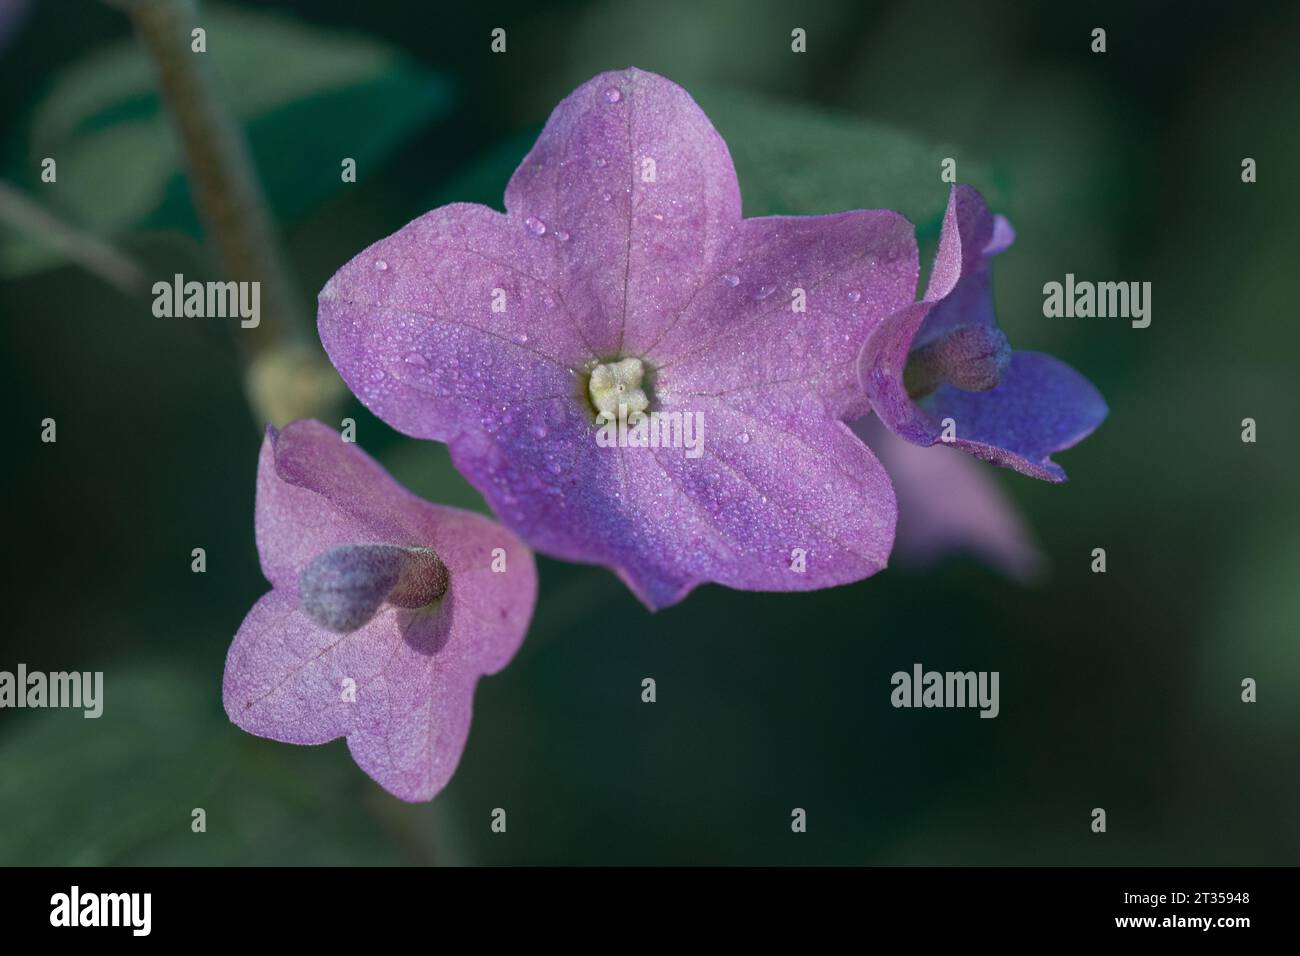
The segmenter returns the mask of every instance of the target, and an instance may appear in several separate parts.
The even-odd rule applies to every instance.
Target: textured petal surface
[[[961,280],[985,268],[990,255],[1007,249],[1013,237],[1009,224],[1003,219],[1000,227],[977,191],[963,183],[952,188],[942,227],[938,248],[924,299],[932,302],[940,300],[951,293]]]
[[[679,574],[697,581],[712,580],[738,589],[770,591],[811,590],[860,580],[884,568],[893,542],[896,507],[889,479],[871,451],[842,423],[811,416],[798,431],[770,418],[747,413],[722,402],[699,406],[707,437],[701,458],[686,459],[678,449],[626,450],[630,486],[639,507],[646,511],[647,524],[667,501],[684,522],[690,514],[709,516],[707,532],[684,539],[675,532],[673,564]]]
[[[398,486],[372,459],[319,422],[298,422],[266,437],[260,464],[257,510],[259,552],[275,589],[260,600],[243,622],[228,655],[223,691],[226,712],[237,725],[251,733],[293,743],[320,743],[345,735],[357,763],[390,792],[406,800],[429,800],[449,779],[464,748],[476,680],[503,668],[520,646],[536,599],[536,576],[531,554],[514,535],[482,516],[425,503]],[[386,607],[363,628],[345,635],[326,631],[299,609],[295,574],[320,551],[346,543],[382,543],[433,548],[447,566],[451,582],[447,593],[434,608],[411,611]],[[493,571],[494,548],[504,551],[505,572]]]
[[[856,358],[871,329],[913,298],[917,272],[915,237],[906,219],[887,211],[743,220],[737,180],[725,144],[687,92],[661,77],[634,69],[599,75],[562,101],[506,188],[506,215],[466,204],[435,210],[366,250],[341,269],[320,293],[319,326],[323,344],[349,386],[373,412],[406,434],[448,442],[455,464],[506,523],[535,547],[561,558],[611,566],[652,609],[674,603],[700,582],[715,581],[742,588],[799,590],[856,580],[882,567],[892,541],[895,502],[883,469],[839,421],[867,409],[856,379]],[[627,357],[644,358],[657,412],[704,416],[705,438],[700,457],[685,458],[682,448],[600,448],[586,383],[593,365]],[[817,554],[806,571],[789,570],[795,547]]]
[[[552,243],[554,280],[584,317],[583,327],[596,357],[640,353],[711,275],[713,263],[741,220],[741,200],[735,172],[725,143],[686,91],[657,75],[631,69],[602,74],[581,86],[555,108],[536,144],[508,183],[505,195],[507,212],[533,237],[540,223],[547,230],[541,237],[564,235],[568,238]]]
[[[853,423],[852,429],[868,444],[892,478],[898,499],[898,528],[893,556],[897,563],[919,567],[932,566],[953,551],[973,554],[1014,579],[1024,581],[1034,577],[1043,560],[1023,519],[984,466],[959,451],[941,446],[921,447],[892,434],[873,414]]]
[[[333,275],[319,295],[318,326],[324,348],[352,391],[379,417],[413,437],[445,441],[547,399],[575,395],[577,371],[593,356],[582,330],[584,313],[567,299],[550,274],[548,250],[557,240],[531,235],[524,225],[485,207],[461,204],[434,209],[361,253]]]
[[[925,298],[888,316],[877,326],[858,356],[856,374],[873,410],[888,430],[912,443],[928,447],[941,439],[944,419],[953,419],[956,439],[952,444],[985,460],[1048,481],[1065,481],[1065,473],[1049,456],[1072,446],[1094,430],[1108,411],[1097,389],[1073,369],[1047,356],[1030,352],[1014,352],[997,386],[984,392],[966,391],[945,383],[915,400],[904,383],[909,357],[917,350],[964,327],[996,327],[991,290],[991,258],[1011,246],[1015,233],[1005,218],[992,215],[976,190],[962,184],[953,188]]]
[[[956,423],[956,438],[951,445],[969,452],[979,458],[1045,480],[1057,482],[1067,480],[1064,470],[1049,458],[1053,452],[1070,448],[1092,432],[1107,414],[1107,406],[1097,389],[1075,370],[1051,356],[1034,352],[1015,352],[999,385],[986,392],[967,392],[944,385],[919,403],[936,422],[949,417]]]
[[[718,401],[698,402],[685,409],[667,408],[704,423],[698,457],[688,457],[686,447],[598,447],[589,425],[577,416],[557,427],[573,431],[552,443],[527,421],[511,422],[511,440],[503,444],[487,433],[467,436],[451,447],[456,465],[508,522],[541,549],[565,559],[610,566],[652,610],[678,602],[696,585],[710,581],[745,590],[808,590],[858,580],[884,568],[893,538],[895,507],[890,481],[870,451],[842,423],[825,420],[816,401],[810,401],[811,413],[797,430],[774,418],[749,414]],[[791,570],[795,548],[804,551],[803,570]]]
[[[729,401],[774,406],[801,402],[810,392],[821,397],[831,418],[856,417],[866,411],[867,401],[858,385],[855,363],[862,344],[883,320],[912,301],[919,268],[913,227],[902,216],[884,209],[811,217],[778,217],[744,220],[686,307],[648,346],[645,353],[659,369],[660,387],[667,391],[727,397]]]

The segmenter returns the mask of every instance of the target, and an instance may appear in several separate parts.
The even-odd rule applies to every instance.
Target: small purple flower
[[[487,518],[422,501],[398,485],[374,460],[319,422],[303,421],[268,431],[260,455],[256,502],[256,540],[264,574],[273,587],[245,617],[229,651],[223,686],[223,705],[232,721],[250,733],[289,743],[319,744],[344,736],[358,765],[393,795],[408,801],[430,800],[450,779],[466,743],[474,688],[480,677],[503,669],[520,646],[536,599],[536,575],[532,555],[515,536]]]
[[[1030,582],[1042,568],[1043,560],[1030,529],[984,464],[942,443],[929,447],[913,444],[891,433],[874,414],[853,423],[853,428],[879,458],[893,481],[898,503],[897,537],[891,559],[895,566],[931,567],[952,552],[969,552],[1017,581]]]
[[[448,442],[454,463],[508,525],[538,549],[561,558],[610,566],[651,609],[672,605],[703,581],[749,590],[808,590],[859,580],[883,568],[893,542],[896,500],[882,465],[844,423],[869,411],[855,373],[858,352],[875,326],[913,302],[919,262],[912,227],[901,215],[880,209],[810,217],[742,218],[739,187],[726,145],[687,92],[659,76],[631,69],[599,75],[563,100],[505,189],[506,213],[458,203],[431,211],[363,252],[338,271],[319,294],[319,331],[326,350],[348,385],[375,414],[409,436]],[[622,421],[651,423],[645,446]]]
[[[934,266],[924,299],[890,316],[872,334],[859,355],[859,377],[877,416],[893,433],[915,444],[930,446],[941,440],[987,461],[1048,481],[1065,481],[1065,471],[1048,456],[1074,445],[1092,432],[1108,413],[1104,399],[1086,379],[1064,363],[1041,353],[1012,351],[994,319],[990,284],[991,258],[1011,245],[1015,235],[1006,218],[991,215],[978,191],[960,184],[952,189]],[[950,420],[950,437],[944,437],[944,420]]]

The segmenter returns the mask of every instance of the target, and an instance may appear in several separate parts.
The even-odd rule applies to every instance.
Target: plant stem
[[[145,288],[146,280],[143,271],[135,261],[109,244],[58,218],[16,188],[5,182],[0,182],[0,221],[8,224],[21,234],[56,249],[89,272],[128,295],[136,294]]]
[[[204,53],[192,51],[192,30],[201,25],[194,0],[107,0],[126,11],[152,63],[161,93],[186,157],[191,195],[227,280],[260,282],[262,315],[258,327],[238,330],[238,341],[246,363],[245,390],[257,419],[280,425],[300,417],[327,417],[345,392],[340,380],[307,331],[311,321],[291,276],[243,135],[221,98]]]

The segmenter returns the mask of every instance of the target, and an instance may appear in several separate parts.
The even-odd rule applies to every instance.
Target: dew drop
[[[545,438],[547,434],[547,430],[545,426],[539,423],[532,427],[531,431],[534,436],[538,438]]]
[[[564,242],[569,240],[570,235],[567,231],[561,230],[555,230],[554,235],[559,241]]]
[[[382,259],[375,261],[374,266],[377,271],[387,271],[389,267],[387,262]]]
[[[375,369],[370,374],[370,380],[377,383],[382,381],[385,377],[385,372],[379,369]]]
[[[747,432],[742,432],[738,437],[739,442],[742,444],[747,444],[750,442],[751,438],[750,434]]]
[[[860,292],[856,291],[850,291],[848,294],[848,298],[850,302],[856,302],[860,301],[861,297]]]
[[[545,234],[547,227],[543,221],[534,217],[528,217],[525,221],[526,227],[533,233],[539,236]]]
[[[418,353],[413,352],[406,355],[404,359],[405,363],[413,366],[422,367],[426,366],[427,362],[424,356]]]
[[[765,299],[771,295],[775,291],[776,287],[775,285],[763,285],[757,292],[755,297],[760,300]]]
[[[610,192],[605,192],[602,196],[603,201],[607,202],[611,200],[612,196]]]
[[[726,274],[722,276],[723,281],[729,286],[735,288],[739,283],[739,277],[733,274]]]
[[[604,157],[596,157],[594,161],[597,167],[603,167],[606,165],[606,161]]]
[[[606,90],[604,95],[606,100],[611,103],[618,103],[622,98],[621,92],[619,90],[611,88],[611,89]]]

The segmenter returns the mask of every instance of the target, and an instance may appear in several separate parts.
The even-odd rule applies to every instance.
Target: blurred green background
[[[1059,457],[1073,480],[1054,487],[1006,472],[996,476],[1033,526],[1052,568],[1028,589],[960,556],[925,574],[892,569],[860,584],[806,595],[751,595],[705,586],[679,606],[651,616],[608,571],[539,560],[543,588],[533,628],[512,666],[480,684],[469,744],[453,784],[430,805],[402,805],[355,768],[342,741],[305,749],[252,738],[228,724],[219,701],[224,654],[245,612],[265,589],[253,545],[252,508],[259,432],[244,400],[229,322],[154,319],[148,295],[125,295],[12,228],[0,226],[0,372],[11,433],[4,471],[8,557],[0,668],[104,670],[105,716],[85,721],[79,711],[0,711],[0,864],[679,863],[812,864],[1293,864],[1300,860],[1300,620],[1295,299],[1300,10],[1294,3],[1069,5],[941,2],[518,2],[460,5],[325,0],[202,6],[213,67],[247,134],[297,280],[308,299],[351,255],[436,204],[459,199],[493,204],[554,103],[594,72],[633,65],[665,74],[694,93],[733,148],[748,215],[891,206],[909,215],[932,244],[946,197],[938,166],[945,155],[1017,225],[1019,242],[996,263],[998,317],[1015,346],[1052,352],[1086,373],[1109,400],[1112,415],[1092,438]],[[213,275],[172,135],[125,17],[93,0],[38,0],[0,58],[1,178],[73,225],[115,243],[155,278]],[[931,668],[1000,670],[1002,715],[891,709],[889,675],[918,661]],[[439,445],[404,440],[350,401],[360,443],[420,495],[481,509]],[[1041,318],[1041,285],[1064,276],[1153,282],[1153,324]],[[58,185],[39,182],[40,158],[59,157]],[[340,157],[358,158],[358,183],[339,183]],[[1108,53],[1089,52],[1092,27],[1108,29]],[[1108,549],[1108,574],[1089,572],[1092,548]],[[508,833],[490,833],[491,808],[508,809]],[[794,26],[808,30],[808,54],[789,52]],[[58,420],[58,444],[38,441],[44,417]],[[207,548],[208,572],[190,573],[191,548]],[[1244,156],[1259,161],[1259,183],[1240,182]],[[639,701],[644,676],[657,678],[658,704]],[[1258,704],[1239,701],[1245,676],[1259,681]],[[790,832],[792,807],[808,810],[808,833]],[[1240,442],[1245,416],[1259,420],[1258,444]],[[508,53],[490,53],[489,32],[507,29]],[[1108,833],[1089,832],[1095,806],[1108,810]],[[207,833],[190,832],[193,807],[207,810]]]

